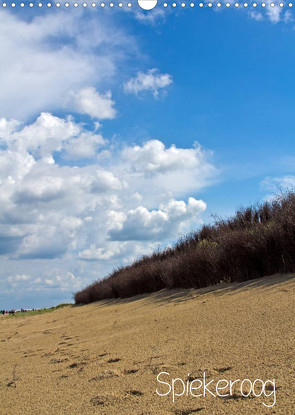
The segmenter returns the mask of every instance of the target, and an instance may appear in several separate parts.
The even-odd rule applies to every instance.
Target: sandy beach
[[[0,391],[1,415],[123,414],[134,415],[168,414],[183,415],[196,414],[272,414],[293,415],[295,410],[294,379],[294,366],[295,280],[294,275],[277,275],[243,283],[225,284],[200,290],[181,290],[165,291],[124,300],[103,301],[84,306],[71,306],[38,316],[0,317]],[[238,390],[226,397],[213,396],[209,393],[198,398],[185,393],[181,396],[176,396],[173,403],[172,392],[163,396],[168,391],[173,379],[180,378],[189,386],[195,379],[201,379],[205,376],[208,381],[214,380],[209,387],[222,379],[227,380],[248,379],[275,380],[276,403],[271,407],[264,406],[263,402],[269,405],[275,400],[268,387],[268,395],[243,397]],[[179,380],[175,384],[178,395],[182,392],[182,384]],[[159,383],[157,376],[164,372],[161,379],[167,384]]]

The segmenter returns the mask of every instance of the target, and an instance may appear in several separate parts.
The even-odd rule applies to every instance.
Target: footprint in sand
[[[64,374],[58,377],[60,378],[57,379],[63,379],[68,378],[68,375]]]
[[[12,380],[8,382],[6,386],[9,387],[16,388],[16,380],[18,380],[17,376],[16,375],[16,366],[17,368],[16,364],[15,366],[12,373]]]
[[[90,399],[90,403],[91,402],[93,406],[104,406],[105,404],[105,400],[104,398],[100,396],[97,396]]]
[[[102,372],[97,375],[96,377],[89,379],[89,382],[95,381],[99,381],[105,379],[116,377],[118,377],[120,374],[121,373],[117,370],[109,370]]]
[[[48,353],[42,354],[41,357],[44,358],[49,357],[54,355],[55,354],[50,352]]]
[[[64,341],[57,344],[60,346],[66,346],[67,347],[72,346],[75,344],[73,343],[68,343]]]
[[[215,368],[213,369],[219,373],[223,373],[232,369],[232,367],[228,366],[230,367]]]
[[[104,352],[106,353],[99,354],[98,357],[103,357],[107,355],[108,354],[110,353]]]
[[[212,376],[211,372],[206,369],[203,371],[199,370],[201,371],[198,373],[190,373],[187,378],[188,381],[191,382],[197,379],[202,379],[204,375],[204,373],[206,374],[206,378],[210,378]]]
[[[142,392],[138,390],[130,390],[125,392],[129,395],[130,395],[138,397],[143,395],[143,392]]]
[[[69,360],[68,358],[54,358],[56,359],[51,359],[49,363],[50,364],[57,364],[65,362]]]
[[[80,369],[84,367],[87,363],[85,362],[76,362],[71,364],[67,367],[71,369],[77,368],[81,368]]]
[[[111,358],[106,362],[109,363],[116,363],[120,361],[122,359],[118,358]]]
[[[151,370],[154,375],[155,375],[163,371],[166,372],[172,371],[175,368],[171,366],[169,366],[155,365],[151,367],[147,366],[147,369],[148,367],[150,371]]]
[[[234,394],[222,397],[225,401],[236,400],[248,398],[249,399],[250,397],[250,399],[253,397],[249,396],[245,397],[245,396],[234,393]]]
[[[67,340],[73,340],[73,337],[65,335],[64,335],[60,337],[62,338],[60,339]]]
[[[100,396],[96,396],[90,399],[90,404],[91,402],[93,406],[103,406],[108,405],[114,403],[115,399],[114,397],[108,396],[98,395]]]
[[[138,369],[128,369],[130,370],[125,369],[123,373],[126,375],[133,374],[138,372]]]
[[[35,353],[31,354],[24,353],[24,357],[23,355],[24,358],[31,357],[39,355]]]

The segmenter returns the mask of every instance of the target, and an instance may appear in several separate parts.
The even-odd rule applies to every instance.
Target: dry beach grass
[[[293,415],[295,406],[294,383],[294,309],[295,279],[293,274],[272,276],[241,283],[226,284],[201,289],[167,290],[123,300],[107,300],[84,306],[71,306],[48,313],[32,316],[0,318],[0,415],[122,414],[135,415],[162,414],[186,415],[198,413],[202,414],[272,414]],[[276,404],[271,408],[263,407],[263,398],[243,398],[237,393],[230,399],[209,396],[197,398],[182,396],[172,402],[171,395],[161,397],[156,394],[157,376],[162,371],[169,372],[170,376],[186,379],[189,372],[191,379],[202,375],[204,370],[208,379],[276,379]]]

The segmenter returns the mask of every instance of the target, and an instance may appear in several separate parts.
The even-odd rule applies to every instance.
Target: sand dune
[[[188,415],[193,414],[274,414],[293,415],[295,411],[294,378],[294,332],[295,309],[294,304],[295,280],[294,275],[279,275],[243,283],[226,285],[200,290],[164,291],[123,301],[106,301],[80,307],[68,307],[49,313],[36,316],[0,318],[0,415],[119,414],[137,415],[162,414]],[[208,381],[247,379],[275,379],[276,404],[268,409],[263,403],[272,404],[274,395],[244,398],[238,391],[227,397],[215,397],[209,394],[199,397],[184,394],[172,400],[172,393],[160,397],[155,390],[163,394],[170,388],[156,380],[160,372],[167,373],[161,378],[171,385],[172,378],[182,378],[188,386],[195,380],[205,375]],[[178,380],[176,391],[180,394],[182,386]]]

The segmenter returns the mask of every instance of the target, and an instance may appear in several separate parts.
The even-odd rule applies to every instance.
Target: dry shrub
[[[156,291],[166,288],[173,288],[180,287],[185,288],[194,287],[198,288],[218,284],[220,280],[229,281],[243,281],[278,272],[295,272],[295,192],[288,192],[277,197],[272,201],[253,207],[238,210],[234,216],[226,220],[219,219],[215,221],[214,225],[205,225],[197,232],[192,233],[180,239],[173,248],[166,249],[162,252],[156,252],[150,256],[145,256],[126,267],[119,268],[103,280],[95,282],[89,286],[75,294],[75,303],[80,304],[85,304],[95,301],[110,298],[123,298]]]

